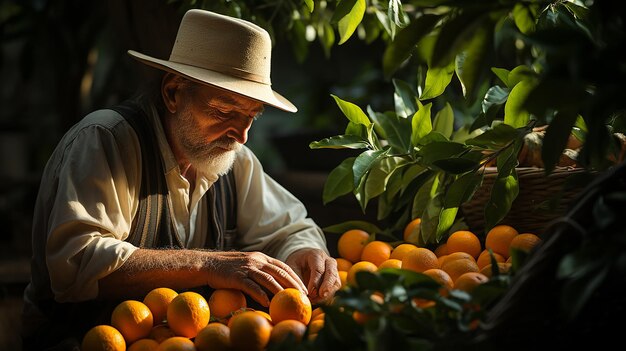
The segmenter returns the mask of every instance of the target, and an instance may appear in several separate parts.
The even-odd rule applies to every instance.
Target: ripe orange
[[[390,259],[395,259],[402,260],[406,253],[416,248],[417,248],[417,246],[413,244],[408,243],[404,243],[395,247],[392,251],[390,255]]]
[[[366,232],[362,230],[357,229],[353,229],[347,231],[342,234],[338,241],[338,252],[340,257],[346,259],[351,262],[354,263],[359,261],[364,247],[369,241],[370,235]]]
[[[447,245],[445,242],[440,244],[435,248],[434,252],[438,258],[439,257],[449,254],[448,247],[447,249]]]
[[[131,344],[129,348],[127,348],[127,351],[153,351],[157,350],[159,346],[158,342],[152,339],[140,339]]]
[[[523,233],[519,234],[513,238],[510,244],[510,250],[516,249],[523,251],[527,253],[531,251],[534,247],[540,244],[542,240],[537,235],[530,233]]]
[[[215,289],[211,294],[208,303],[211,315],[219,319],[227,317],[231,313],[236,310],[247,307],[246,298],[242,291],[234,289]]]
[[[171,329],[176,335],[191,338],[195,337],[199,331],[207,325],[210,319],[210,309],[208,303],[204,297],[198,293],[191,291],[187,291],[177,295],[172,301],[168,307],[167,314],[167,318],[168,324]]]
[[[518,235],[518,231],[511,226],[507,225],[497,225],[490,230],[487,234],[485,240],[485,250],[490,248],[493,252],[502,256],[506,259],[509,255],[509,248],[512,241],[514,237]]]
[[[462,290],[467,292],[471,292],[475,287],[488,281],[490,279],[483,274],[478,272],[469,272],[461,274],[455,281],[454,284],[454,289]]]
[[[161,324],[154,326],[151,330],[149,336],[150,339],[153,339],[159,343],[163,342],[164,340],[174,336],[176,336],[176,334],[171,330],[167,324]]]
[[[346,286],[347,284],[347,280],[348,272],[346,271],[338,271],[339,277],[340,277],[341,285],[342,288]]]
[[[292,288],[287,288],[280,291],[273,296],[270,302],[269,313],[275,325],[281,321],[290,319],[299,321],[306,325],[310,322],[312,311],[312,306],[308,297],[298,289]]]
[[[378,267],[378,269],[389,268],[395,268],[400,269],[402,266],[402,261],[398,259],[391,259],[391,258],[382,262]]]
[[[303,323],[299,321],[293,320],[287,320],[281,321],[274,325],[270,334],[270,344],[277,344],[283,342],[287,338],[289,334],[293,335],[294,340],[297,342],[301,341],[308,327]]]
[[[421,218],[415,218],[408,223],[405,227],[403,233],[403,240],[408,243],[418,244],[420,235],[421,225]]]
[[[167,339],[161,343],[157,349],[157,351],[196,351],[196,349],[193,341],[188,338],[180,336],[176,336]]]
[[[261,315],[265,318],[273,325],[273,321],[271,317],[267,312],[260,310],[255,310],[253,311]]]
[[[312,321],[318,316],[324,313],[323,309],[321,307],[317,307],[312,310],[311,318],[311,322]]]
[[[460,230],[453,233],[449,236],[446,242],[447,249],[449,253],[458,252],[465,252],[470,254],[475,260],[482,250],[481,244],[479,238],[473,233],[469,231]]]
[[[440,290],[440,293],[445,290],[449,290],[453,288],[453,283],[452,279],[448,273],[441,269],[436,268],[426,270],[422,273],[430,277],[441,285],[443,290]]]
[[[472,257],[469,253],[463,252],[454,252],[444,256],[441,256],[441,261],[440,261],[442,266],[447,262],[459,259],[467,259],[476,262],[476,261],[473,256]]]
[[[502,263],[498,262],[497,264],[498,268],[498,272],[501,274],[505,274],[509,272],[511,265],[511,263]],[[492,264],[488,264],[480,270],[480,274],[481,273],[490,279],[493,275]]]
[[[269,343],[272,327],[268,320],[259,314],[252,311],[246,311],[233,316],[230,322],[230,338],[231,346],[236,350],[247,351],[264,350]]]
[[[352,265],[352,261],[351,263],[349,260],[342,258],[335,258],[335,259],[337,263],[337,270],[340,271],[345,271],[347,272]]]
[[[479,272],[479,268],[475,261],[468,259],[457,259],[455,260],[447,261],[443,263],[441,269],[445,271],[449,274],[453,282],[456,282],[457,278],[464,273],[469,272]]]
[[[419,273],[432,268],[439,268],[439,264],[436,255],[430,250],[426,248],[419,247],[415,249],[410,251],[406,254],[402,260],[402,269],[412,270]]]
[[[322,319],[318,319],[313,321],[309,324],[308,329],[309,334],[317,334],[323,328],[324,324],[324,320]]]
[[[365,245],[362,251],[360,261],[368,261],[374,263],[377,267],[384,261],[390,258],[392,248],[389,243],[377,240],[375,240],[370,242]]]
[[[224,324],[216,322],[210,322],[207,326],[200,330],[194,340],[194,344],[197,350],[198,351],[227,351],[231,349],[230,336],[230,329]]]
[[[166,318],[167,312],[167,308],[169,304],[178,294],[175,290],[169,288],[163,287],[152,289],[144,298],[143,302],[150,310],[153,316],[153,320],[154,324],[162,323]]]
[[[481,269],[488,264],[491,264],[491,256],[488,250],[486,249],[481,252],[481,253],[476,261],[477,265]],[[504,262],[505,258],[501,255],[495,252],[493,252],[494,259],[498,262]]]
[[[377,271],[378,267],[373,263],[366,261],[361,261],[354,263],[350,269],[347,274],[347,281],[348,285],[355,286],[357,285],[356,278],[356,273],[360,271],[368,271],[373,272]]]
[[[81,350],[102,351],[122,351],[126,350],[126,343],[122,334],[115,328],[109,325],[97,325],[89,330],[84,336],[81,345]]]
[[[120,331],[128,345],[135,341],[148,336],[153,326],[153,317],[149,308],[142,302],[134,300],[125,300],[117,305],[114,309],[111,315],[111,326]]]

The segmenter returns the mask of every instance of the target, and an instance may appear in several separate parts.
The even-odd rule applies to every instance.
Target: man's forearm
[[[158,287],[168,287],[178,291],[184,289],[207,285],[209,272],[206,268],[208,251],[180,249],[138,249],[131,255],[121,267],[107,276],[99,280],[99,298],[133,298],[142,297],[151,290]]]

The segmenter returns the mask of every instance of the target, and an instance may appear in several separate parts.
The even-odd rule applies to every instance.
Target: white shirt
[[[59,302],[77,302],[95,298],[98,294],[98,280],[119,268],[137,248],[125,240],[131,231],[131,224],[138,208],[141,174],[141,158],[139,142],[131,126],[117,113],[111,110],[99,110],[88,115],[68,131],[53,153],[43,173],[33,221],[33,252],[32,279],[24,294],[27,303],[39,299],[53,298]],[[245,251],[261,251],[283,261],[293,252],[302,248],[318,248],[328,253],[323,232],[307,215],[306,209],[300,201],[266,174],[257,158],[248,148],[244,147],[237,155],[233,168],[236,183],[237,209],[238,249]],[[215,174],[197,174],[196,185],[191,195],[189,183],[182,175],[166,139],[157,113],[153,109],[149,116],[155,128],[164,162],[165,173],[170,199],[170,211],[176,233],[187,248],[198,248],[204,246],[208,223],[207,210],[200,200],[217,178]]]

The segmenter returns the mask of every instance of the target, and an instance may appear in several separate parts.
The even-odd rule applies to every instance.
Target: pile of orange
[[[305,294],[296,289],[288,288],[279,292],[272,297],[268,312],[247,308],[245,295],[240,290],[216,289],[207,300],[203,295],[190,291],[178,293],[172,289],[161,287],[150,291],[142,301],[130,300],[123,301],[112,312],[110,325],[98,325],[89,330],[83,338],[81,349],[92,351],[108,350],[119,351],[143,351],[156,350],[161,351],[256,350],[263,350],[290,337],[299,342],[306,336],[309,340],[315,338],[323,325],[324,315],[320,307],[313,308],[311,302]]]
[[[421,220],[417,218],[408,223],[403,232],[403,241],[394,247],[390,243],[374,239],[374,236],[362,230],[352,229],[342,234],[338,242],[338,251],[339,255],[336,259],[342,285],[357,285],[356,273],[360,271],[374,272],[387,267],[411,270],[429,276],[442,285],[440,293],[444,294],[452,288],[470,292],[478,285],[488,281],[492,275],[492,260],[496,261],[499,273],[507,273],[511,265],[511,251],[516,250],[529,251],[542,241],[537,235],[530,233],[520,233],[510,225],[499,225],[491,229],[482,241],[475,233],[467,230],[461,230],[451,233],[445,241],[433,249],[417,245],[420,232]]]

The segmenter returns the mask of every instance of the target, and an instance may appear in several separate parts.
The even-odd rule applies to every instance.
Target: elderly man
[[[155,89],[121,105],[92,112],[67,132],[52,155],[44,171],[34,214],[32,278],[25,292],[24,331],[25,349],[71,348],[87,329],[97,323],[108,323],[111,307],[121,300],[141,297],[155,287],[169,287],[180,291],[205,287],[239,289],[262,305],[267,306],[271,295],[287,287],[301,289],[315,302],[331,296],[340,286],[335,260],[329,256],[322,231],[308,216],[302,203],[265,174],[257,158],[244,146],[250,126],[267,105],[291,112],[297,110],[288,100],[272,90],[270,81],[271,43],[268,33],[252,23],[202,10],[189,10],[183,18],[169,60],[158,59],[133,51],[128,53],[143,63],[163,71],[163,79]]]

